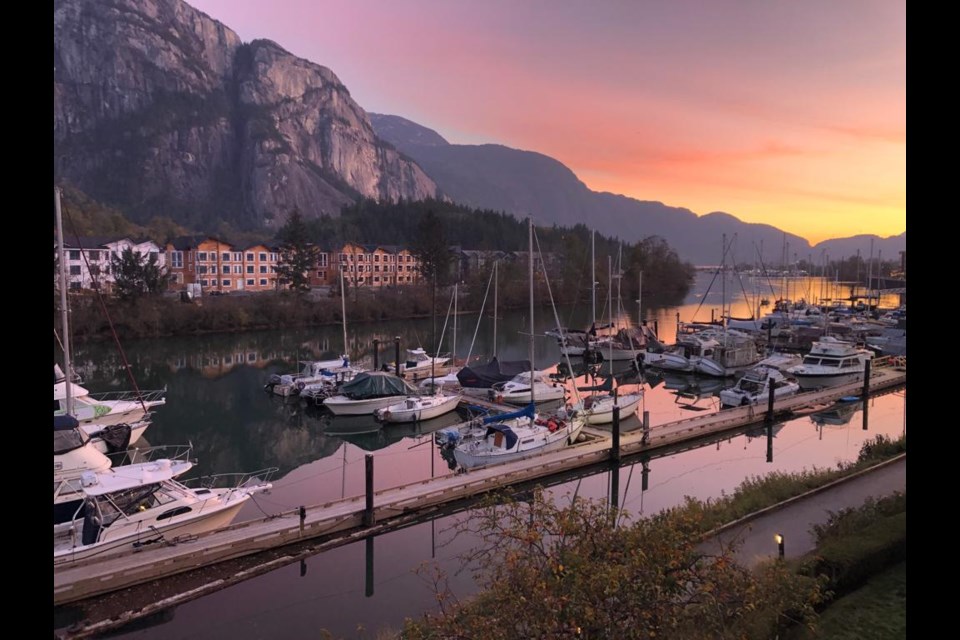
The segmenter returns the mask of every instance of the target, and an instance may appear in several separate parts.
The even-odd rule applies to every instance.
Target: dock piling
[[[365,505],[365,510],[363,516],[363,525],[369,527],[375,525],[374,504],[374,465],[373,460],[374,456],[371,454],[365,454],[365,475],[366,487],[365,496],[366,500]]]

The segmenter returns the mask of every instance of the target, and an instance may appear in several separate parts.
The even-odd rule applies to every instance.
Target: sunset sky
[[[669,0],[339,0],[187,0],[237,32],[244,41],[268,37],[295,54],[332,69],[366,111],[398,115],[434,129],[454,144],[494,143],[544,153],[566,164],[591,188],[687,208],[698,214],[724,210],[745,221],[768,223],[814,242],[868,232],[888,237],[906,231],[906,101],[905,0]]]

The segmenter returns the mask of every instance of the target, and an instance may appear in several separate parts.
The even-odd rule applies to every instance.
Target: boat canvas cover
[[[500,362],[495,356],[489,363],[472,367],[468,366],[462,368],[456,375],[462,388],[489,388],[495,383],[509,381],[519,374],[525,372],[530,372],[531,364],[528,360]]]
[[[518,439],[518,437],[509,426],[502,424],[490,424],[488,426],[486,435],[487,437],[494,433],[498,432],[503,433],[506,439],[505,444],[505,449],[512,449],[515,445]]]
[[[402,395],[418,395],[418,390],[404,380],[392,374],[384,372],[365,372],[359,374],[341,387],[341,394],[353,399],[362,399]]]
[[[592,392],[612,392],[613,388],[613,376],[607,376],[602,384],[593,386],[581,387],[577,387],[577,391]]]
[[[482,424],[489,424],[515,418],[524,417],[533,418],[536,410],[534,403],[531,403],[522,409],[513,412],[484,417],[482,420]]]

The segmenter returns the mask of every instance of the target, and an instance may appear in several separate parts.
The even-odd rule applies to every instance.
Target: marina
[[[275,517],[246,522],[148,553],[131,554],[108,561],[55,573],[55,605],[101,594],[142,582],[322,535],[352,533],[358,528],[471,497],[479,493],[537,479],[633,454],[647,453],[688,440],[711,436],[767,419],[764,413],[748,406],[643,429],[619,438],[619,447],[611,450],[611,443],[594,431],[584,444],[528,459],[489,468],[380,491],[338,502],[312,506]],[[791,397],[772,404],[774,413],[828,403],[858,391],[858,385],[845,386]],[[880,371],[870,382],[871,388],[880,390],[905,384],[906,374],[891,367]]]
[[[155,568],[128,566],[119,558],[97,570],[105,585],[125,585],[119,593],[142,588],[164,592],[167,607],[205,601],[207,596],[282,569],[290,563],[355,543],[371,535],[401,535],[400,530],[467,508],[479,496],[501,487],[521,488],[533,484],[560,487],[610,473],[612,427],[587,425],[578,444],[540,457],[459,474],[428,444],[434,431],[465,420],[465,405],[500,411],[517,410],[480,396],[465,396],[460,411],[422,423],[378,424],[372,417],[328,415],[306,402],[240,392],[240,388],[258,388],[280,362],[280,353],[267,357],[271,343],[265,341],[252,362],[248,350],[228,356],[204,357],[202,370],[192,359],[174,359],[187,365],[177,376],[146,377],[150,385],[167,386],[172,398],[196,397],[201,403],[184,398],[185,408],[173,402],[156,415],[157,438],[165,442],[195,441],[203,474],[241,468],[281,467],[274,490],[251,501],[219,542],[216,533],[174,546],[149,550],[165,554]],[[639,461],[691,450],[744,433],[765,433],[765,404],[720,412],[716,395],[728,382],[690,376],[666,379],[663,385],[651,371],[646,384],[625,383],[619,391],[627,395],[649,385],[635,414],[621,416],[621,456],[624,472]],[[859,394],[863,387],[855,386],[800,395],[806,401],[794,405],[777,403],[774,443],[779,436],[779,421],[828,407],[841,397]],[[247,456],[225,458],[223,434],[236,429],[226,416],[238,411],[245,415]],[[57,595],[61,609],[95,610],[111,601],[110,595],[66,595]],[[892,368],[873,370],[871,394],[903,387],[906,373]],[[366,515],[365,458],[375,458],[373,516]],[[511,339],[499,350],[505,360],[524,357],[523,339]],[[336,473],[337,483],[308,483],[312,491],[295,490],[309,475]],[[179,554],[196,554],[197,544],[203,544],[203,569],[177,558]],[[404,335],[402,330],[387,327],[362,339],[394,342],[383,335]],[[549,370],[558,355],[556,348],[537,360],[537,368]],[[304,348],[296,338],[287,345],[287,359]],[[643,413],[649,413],[648,443],[643,444]],[[507,317],[507,332],[519,335],[510,322],[522,322],[522,316]],[[132,620],[158,609],[140,605]],[[651,309],[651,317],[667,318],[672,312]],[[421,461],[400,471],[399,460]],[[238,342],[238,338],[222,337],[212,342]],[[303,533],[300,529],[300,506],[304,506]],[[354,361],[365,350],[353,346]],[[214,407],[228,409],[220,420]],[[177,353],[174,340],[164,353]],[[267,367],[249,366],[263,359]],[[262,340],[252,335],[239,341]],[[699,397],[692,387],[704,387]],[[201,427],[199,432],[188,429],[191,424]],[[205,581],[200,576],[222,576]]]

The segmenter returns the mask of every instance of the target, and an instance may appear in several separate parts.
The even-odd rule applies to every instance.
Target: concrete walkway
[[[789,558],[801,556],[815,549],[815,539],[812,533],[813,525],[826,523],[830,512],[836,512],[846,508],[861,506],[868,497],[878,498],[906,491],[906,455],[900,458],[851,478],[811,492],[724,527],[703,545],[713,554],[734,541],[740,546],[733,557],[741,564],[751,567],[762,561],[777,557],[778,551],[775,534],[783,534],[785,556]]]

